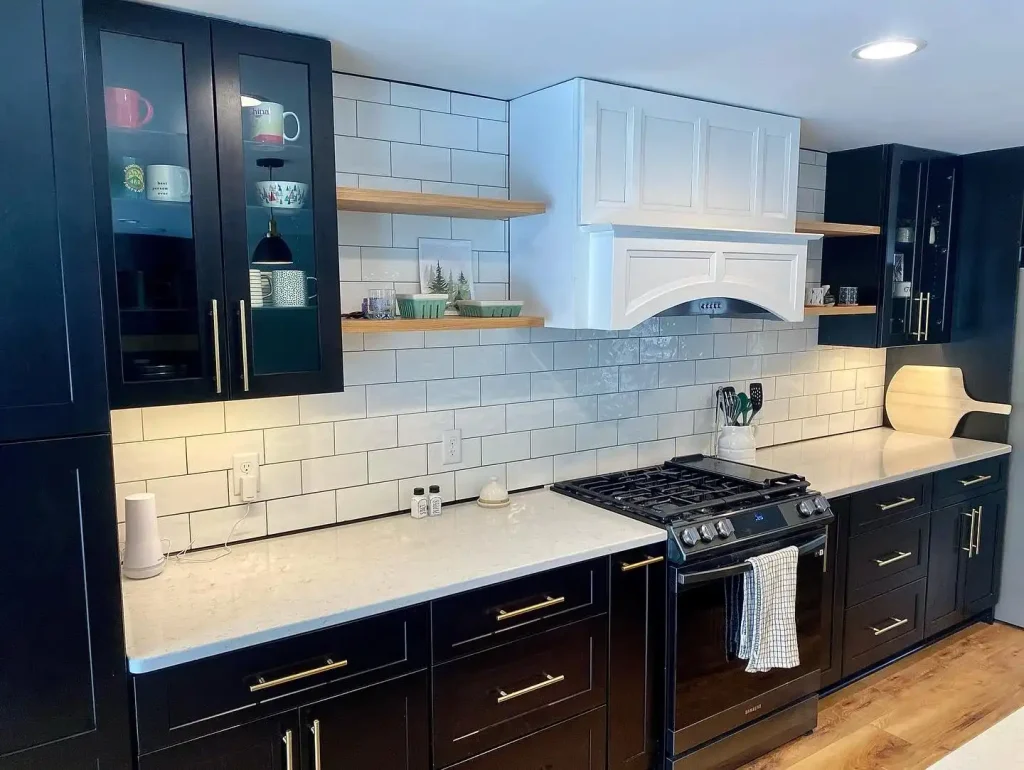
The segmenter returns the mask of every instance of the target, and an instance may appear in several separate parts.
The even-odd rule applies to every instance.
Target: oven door
[[[672,595],[669,607],[669,683],[666,745],[671,756],[679,755],[819,690],[827,631],[824,621],[823,588],[827,562],[827,528],[823,527],[737,551],[716,559],[670,568]],[[796,612],[800,666],[792,669],[777,669],[763,673],[745,673],[746,661],[726,655],[726,581],[749,570],[747,557],[794,545],[800,549],[797,583]]]

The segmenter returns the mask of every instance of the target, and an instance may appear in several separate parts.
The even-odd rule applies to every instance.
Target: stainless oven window
[[[802,554],[798,563],[796,618],[801,663],[799,667],[754,674],[745,673],[746,661],[728,657],[726,647],[726,579],[717,579],[678,586],[674,609],[674,696],[669,715],[675,722],[668,727],[674,735],[672,754],[679,754],[736,727],[763,716],[817,689],[826,648],[823,625],[824,549],[815,549]],[[801,545],[820,536],[819,532],[792,542],[775,543],[770,546],[736,554],[734,560],[739,563],[755,553],[789,545]],[[714,568],[727,566],[718,562]]]

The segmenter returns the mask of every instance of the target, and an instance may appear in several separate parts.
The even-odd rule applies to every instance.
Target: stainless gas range
[[[828,565],[827,537],[834,517],[825,498],[809,490],[807,480],[795,475],[697,455],[676,458],[658,466],[557,483],[553,490],[667,529],[669,558],[665,655],[665,704],[662,735],[664,767],[675,770],[736,767],[814,728],[817,720],[817,694],[831,620],[823,589]],[[745,662],[729,655],[726,640],[727,586],[750,568],[745,559],[791,545],[799,549],[796,610],[800,666],[755,674],[745,673]]]

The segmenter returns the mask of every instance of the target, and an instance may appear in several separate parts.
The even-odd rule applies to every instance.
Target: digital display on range
[[[736,535],[741,538],[783,527],[786,525],[786,520],[778,505],[741,514],[731,516],[730,520],[734,526]]]

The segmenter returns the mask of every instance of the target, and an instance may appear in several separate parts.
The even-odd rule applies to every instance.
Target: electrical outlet
[[[855,394],[855,406],[865,406],[867,401],[866,387],[862,384],[863,380],[859,377],[856,385]]]
[[[462,433],[461,429],[443,430],[442,439],[443,465],[457,464],[462,462]]]
[[[257,497],[259,490],[260,469],[258,453],[239,453],[233,455],[232,460],[232,480],[234,494],[239,495],[243,501],[251,501]]]

